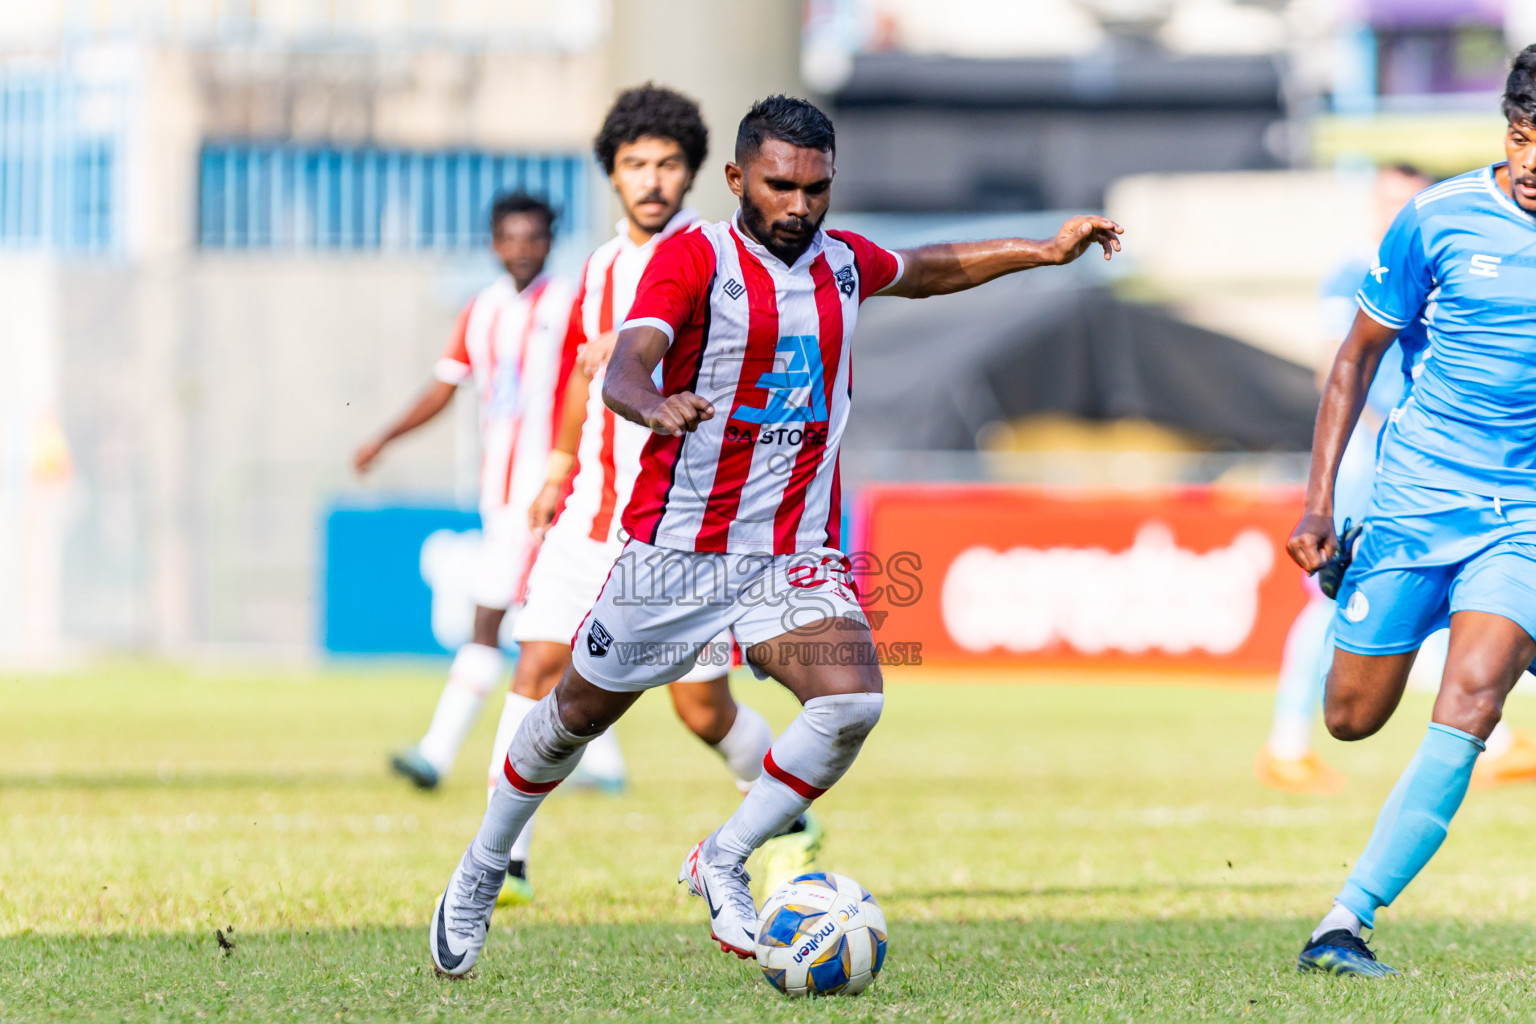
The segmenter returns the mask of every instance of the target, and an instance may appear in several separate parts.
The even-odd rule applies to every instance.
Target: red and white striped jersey
[[[577,531],[598,541],[619,542],[623,515],[640,466],[641,452],[652,431],[615,415],[602,401],[603,374],[591,381],[571,491],[558,515],[558,529]],[[578,292],[577,309],[572,316],[572,331],[582,343],[615,329],[626,318],[643,272],[662,241],[687,230],[700,222],[694,209],[680,210],[660,233],[641,246],[634,243],[623,220],[617,226],[617,236],[598,248],[588,259]]]
[[[662,245],[648,268],[625,326],[654,325],[671,339],[661,365],[663,394],[693,391],[715,404],[715,416],[684,437],[649,436],[624,524],[641,541],[689,551],[789,554],[842,543],[838,450],[851,405],[851,341],[861,301],[898,281],[905,270],[900,256],[850,232],[820,232],[795,264],[788,267],[743,232],[737,220],[707,225]]]
[[[567,284],[543,274],[518,293],[510,276],[504,273],[470,300],[461,312],[453,336],[435,368],[436,379],[456,385],[473,376],[480,402],[481,443],[480,504],[483,511],[506,506],[526,508],[544,483],[546,463],[558,426],[555,420],[569,365],[562,367],[562,351],[572,307],[572,295]]]

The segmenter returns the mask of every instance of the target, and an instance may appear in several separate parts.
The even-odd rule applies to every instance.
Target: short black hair
[[[835,131],[832,123],[825,113],[809,101],[777,94],[756,102],[739,123],[734,156],[738,163],[755,154],[766,140],[776,139],[797,147],[835,153]]]
[[[618,148],[648,136],[673,140],[680,146],[691,171],[696,172],[702,165],[708,152],[708,132],[696,101],[676,91],[648,82],[643,85],[626,90],[617,97],[594,141],[594,153],[608,174],[613,174]]]
[[[544,220],[547,233],[553,238],[553,226],[557,219],[557,213],[550,204],[544,200],[521,191],[506,193],[500,193],[493,200],[490,216],[490,227],[493,238],[504,218],[518,214],[532,214],[540,217]]]
[[[1509,123],[1536,123],[1536,43],[1526,47],[1514,58],[1507,78],[1501,106],[1504,115]]]

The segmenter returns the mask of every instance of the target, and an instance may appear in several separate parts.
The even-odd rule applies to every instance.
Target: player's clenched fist
[[[1287,550],[1290,556],[1298,565],[1309,573],[1313,573],[1322,568],[1338,547],[1338,543],[1332,517],[1314,513],[1307,513],[1301,519],[1287,542]]]
[[[714,417],[714,407],[709,401],[691,392],[680,392],[664,399],[646,418],[646,424],[656,433],[672,436],[678,436],[695,430],[699,424]]]

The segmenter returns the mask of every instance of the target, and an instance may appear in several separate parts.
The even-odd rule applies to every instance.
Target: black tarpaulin
[[[922,300],[878,299],[862,310],[854,354],[854,410],[843,442],[847,449],[974,449],[978,431],[989,422],[1054,413],[1094,420],[1141,418],[1194,434],[1223,450],[1307,450],[1319,397],[1311,370],[1226,336],[1185,323],[1159,307],[1117,300],[1107,288],[1041,289],[1006,281],[964,293]]]

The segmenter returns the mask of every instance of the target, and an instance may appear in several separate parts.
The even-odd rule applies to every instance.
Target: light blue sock
[[[1365,850],[1336,900],[1357,916],[1365,927],[1374,927],[1374,909],[1391,904],[1440,847],[1447,833],[1448,826],[1466,794],[1476,759],[1485,746],[1479,738],[1445,725],[1432,722],[1420,747],[1384,804]]]

